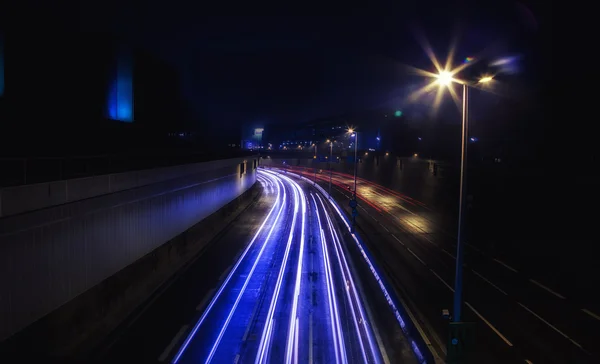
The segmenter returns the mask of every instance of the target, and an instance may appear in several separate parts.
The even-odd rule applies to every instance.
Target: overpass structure
[[[22,332],[56,329],[56,323],[72,336],[82,335],[84,325],[111,326],[111,317],[104,314],[117,311],[123,314],[133,307],[137,296],[147,294],[187,258],[202,247],[209,237],[217,232],[224,215],[209,228],[203,227],[190,236],[190,229],[248,193],[256,181],[257,157],[250,156],[168,167],[11,187],[0,189],[0,288],[0,341],[26,334]],[[144,266],[131,268],[143,260]],[[177,245],[165,246],[178,239]]]

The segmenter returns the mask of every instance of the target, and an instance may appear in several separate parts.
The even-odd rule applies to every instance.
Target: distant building
[[[253,125],[249,126],[244,126],[242,133],[241,148],[247,150],[257,150],[264,149],[263,141],[264,127],[260,126]]]

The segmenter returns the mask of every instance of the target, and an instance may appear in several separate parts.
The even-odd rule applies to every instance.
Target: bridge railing
[[[113,154],[80,156],[44,157],[0,158],[0,188],[14,186],[87,177],[145,169],[149,169],[183,164],[203,162],[213,160],[229,158],[252,154],[241,151],[230,151],[214,153],[201,152],[163,151],[154,151],[150,153],[141,152],[126,154]]]

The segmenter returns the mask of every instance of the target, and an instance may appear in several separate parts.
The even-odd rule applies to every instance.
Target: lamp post
[[[331,198],[331,194],[332,176],[332,164],[331,166],[332,160],[332,152],[333,142],[332,140],[328,140],[328,141],[330,144],[330,148],[329,167],[330,176],[329,183],[329,198]]]
[[[354,233],[356,224],[356,217],[357,211],[356,213],[357,199],[357,166],[358,164],[357,155],[358,133],[351,128],[347,131],[355,138],[354,142],[355,148],[355,153],[354,158],[355,156],[354,167],[354,187],[353,196],[350,205],[353,209],[352,216],[352,223],[351,232]]]
[[[354,144],[355,144],[355,148],[354,173],[354,190],[353,197],[356,201],[357,181],[357,166],[358,162],[357,157],[358,133],[352,129],[349,129],[348,132],[351,133],[351,136],[355,137]]]
[[[314,154],[313,158],[315,166],[314,173],[314,183],[312,184],[316,185],[317,173],[317,160],[316,162],[317,154],[317,144],[315,143],[313,144],[314,148]]]
[[[463,240],[465,215],[466,209],[466,184],[467,172],[468,132],[469,120],[468,115],[469,111],[468,104],[468,86],[466,82],[455,80],[452,73],[447,71],[442,71],[437,75],[438,81],[441,86],[448,86],[453,82],[462,83],[462,129],[461,152],[460,177],[459,213],[456,256],[454,298],[453,302],[454,306],[454,311],[452,317],[454,322],[461,322],[462,307],[463,273],[464,244]],[[478,83],[486,83],[491,81],[493,77],[487,76],[480,79]]]

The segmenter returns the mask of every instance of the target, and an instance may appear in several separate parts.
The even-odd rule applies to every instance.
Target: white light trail
[[[298,192],[296,188],[293,188],[294,192],[294,214],[286,247],[284,255],[277,278],[277,279],[273,295],[271,299],[266,320],[266,324],[263,330],[256,358],[254,363],[264,363],[267,359],[268,348],[271,341],[272,329],[272,323],[276,308],[278,303],[283,280],[294,236],[295,227],[299,209]]]
[[[325,271],[325,277],[327,289],[327,294],[329,309],[330,325],[332,332],[332,336],[334,344],[334,348],[336,363],[346,362],[346,358],[345,347],[343,341],[343,331],[341,327],[336,295],[335,294],[335,287],[332,276],[330,260],[325,244],[326,244],[326,240],[319,213],[317,203],[313,195],[311,193],[311,197],[314,203],[319,226]]]

